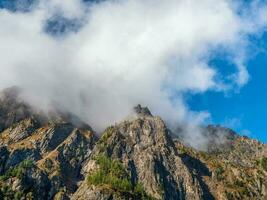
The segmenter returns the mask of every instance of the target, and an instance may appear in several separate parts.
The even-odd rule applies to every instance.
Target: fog
[[[179,123],[191,123],[196,126],[211,118],[209,111],[195,112],[190,110],[184,97],[184,93],[203,93],[210,90],[225,92],[236,88],[240,88],[249,81],[249,75],[246,68],[246,63],[249,58],[246,47],[250,44],[248,37],[252,35],[260,35],[265,29],[267,22],[266,6],[256,2],[248,7],[242,6],[242,1],[218,0],[205,0],[201,1],[185,0],[118,0],[87,4],[77,0],[42,0],[27,12],[12,12],[5,9],[0,9],[0,53],[1,57],[0,70],[0,89],[15,85],[22,88],[22,98],[29,103],[39,109],[47,111],[56,105],[61,109],[76,114],[98,131],[115,122],[123,119],[131,115],[133,106],[141,104],[149,107],[154,115],[159,115],[172,127]],[[60,15],[68,19],[74,19],[80,24],[79,28],[56,36],[44,29],[47,20],[56,15]],[[218,48],[226,53],[230,62],[235,65],[236,71],[230,76],[224,77],[215,66],[210,66],[210,61]]]

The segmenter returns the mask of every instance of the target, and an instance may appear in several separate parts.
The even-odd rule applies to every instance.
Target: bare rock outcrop
[[[141,182],[147,194],[156,199],[202,199],[203,193],[201,186],[196,178],[194,178],[179,155],[177,149],[170,136],[167,128],[163,121],[158,117],[154,117],[151,115],[143,115],[132,121],[126,121],[114,126],[110,127],[105,131],[93,150],[92,157],[97,155],[104,154],[113,159],[120,160],[127,169],[133,183]],[[83,184],[74,195],[72,199],[88,199],[92,194],[90,187],[90,186]],[[107,198],[101,197],[101,199],[109,199]],[[85,196],[81,197],[83,193]]]
[[[252,199],[263,200],[267,199],[267,146],[255,140],[240,136],[230,129],[211,125],[203,129],[203,136],[206,137],[207,147],[206,151],[197,150],[185,144],[179,139],[175,138],[162,119],[152,115],[148,108],[139,105],[134,108],[136,115],[134,119],[123,121],[107,128],[98,139],[92,128],[73,114],[55,110],[45,115],[22,101],[19,97],[19,89],[11,88],[0,94],[0,199],[70,200],[137,200],[141,199],[178,200],[202,200]]]

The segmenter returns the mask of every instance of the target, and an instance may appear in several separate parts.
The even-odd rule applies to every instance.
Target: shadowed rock
[[[137,105],[134,109],[137,115],[134,119],[121,122],[106,129],[98,140],[91,127],[74,115],[60,110],[54,109],[47,115],[38,112],[19,98],[19,90],[11,88],[0,94],[0,199],[28,199],[49,200],[56,199],[67,200],[71,199],[76,200],[130,200],[144,199],[175,200],[216,199],[220,200],[231,199],[256,199],[263,200],[267,199],[267,167],[263,162],[267,157],[267,149],[266,145],[246,137],[241,137],[229,129],[218,126],[209,126],[203,129],[203,136],[208,140],[207,147],[208,151],[199,151],[184,145],[181,141],[170,136],[171,132],[160,117],[153,117],[148,108]],[[106,177],[101,177],[96,180],[99,184],[88,184],[86,177],[100,168],[94,158],[103,154],[113,160],[120,162],[123,167],[130,183],[130,191],[121,190],[103,182]],[[137,183],[142,189],[142,193],[146,196],[136,196],[135,191]],[[32,161],[33,165],[27,166],[21,165],[26,161]],[[120,166],[114,165],[118,171]],[[116,179],[112,179],[113,183],[117,183]]]
[[[139,103],[135,108],[134,106],[134,110],[137,115],[141,117],[150,116],[151,118],[152,115],[150,111],[147,107],[142,107]]]

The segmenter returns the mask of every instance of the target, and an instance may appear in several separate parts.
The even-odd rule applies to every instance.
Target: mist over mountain
[[[263,38],[267,29],[267,4],[263,1],[213,0],[66,0],[0,0],[0,164],[0,200],[71,200],[153,200],[213,200],[248,199],[267,200],[267,145],[243,135],[222,124],[214,125],[214,117],[210,105],[205,109],[192,109],[189,103],[190,97],[211,92],[222,94],[224,99],[231,93],[242,96],[240,92],[253,78],[248,68],[249,61],[265,50],[256,38]],[[215,61],[219,58],[224,60],[222,67]],[[258,90],[264,83],[254,88]]]
[[[246,62],[249,58],[248,48],[251,44],[249,38],[261,34],[266,26],[265,5],[259,2],[251,3],[246,6],[239,2],[221,0],[215,4],[209,0],[202,2],[192,2],[172,0],[168,1],[144,1],[138,0],[116,1],[61,1],[55,0],[41,1],[1,1],[0,17],[1,27],[0,31],[1,45],[0,49],[1,61],[0,88],[2,89],[16,85],[22,89],[21,98],[33,106],[48,112],[55,103],[63,110],[73,113],[88,123],[93,125],[99,133],[107,126],[117,121],[127,118],[133,107],[138,104],[147,105],[156,115],[160,115],[170,127],[175,127],[177,123],[189,123],[198,125],[213,120],[208,110],[193,111],[188,106],[184,93],[202,93],[208,91],[228,92],[240,88],[246,84],[249,79],[249,75],[246,68]],[[211,65],[209,61],[213,58],[215,52],[220,51],[228,57],[234,68],[233,73],[224,77],[216,67]]]
[[[108,127],[99,136],[90,125],[85,123],[76,116],[70,113],[66,113],[55,110],[49,114],[38,111],[18,98],[17,88],[9,88],[1,93],[0,106],[0,199],[36,199],[40,200],[53,199],[73,200],[118,199],[236,199],[266,199],[267,173],[267,146],[255,140],[240,136],[230,129],[219,126],[202,127],[201,131],[206,140],[204,150],[197,150],[183,140],[185,135],[180,135],[171,131],[160,117],[153,116],[148,108],[138,105],[134,108],[135,116]]]

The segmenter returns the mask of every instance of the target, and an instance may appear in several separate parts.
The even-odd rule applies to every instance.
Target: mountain
[[[63,200],[101,200],[152,199],[181,200],[202,199],[263,199],[267,199],[267,146],[255,140],[240,136],[230,129],[219,126],[210,126],[203,128],[203,133],[207,140],[207,148],[204,152],[196,149],[184,143],[182,139],[170,131],[163,120],[157,116],[153,116],[149,109],[139,105],[134,109],[137,115],[131,119],[120,122],[108,127],[100,136],[87,124],[74,115],[56,110],[45,114],[33,108],[19,99],[18,88],[9,88],[1,93],[0,100],[0,199],[37,199],[44,200],[48,199]]]

